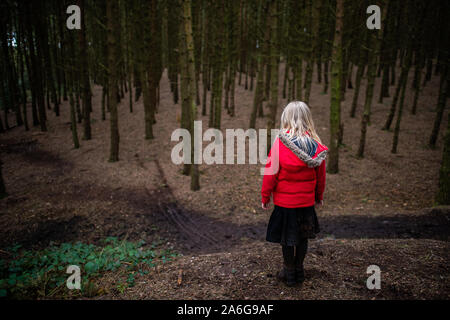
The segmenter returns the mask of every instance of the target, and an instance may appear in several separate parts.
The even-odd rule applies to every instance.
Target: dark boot
[[[299,268],[297,269],[296,267],[295,274],[295,279],[296,283],[301,283],[299,284],[303,283],[305,279],[304,270],[303,268]]]
[[[286,282],[286,272],[284,267],[278,272],[277,277],[277,279],[284,282],[285,280]]]
[[[295,273],[296,283],[300,283],[304,282],[305,278],[303,264],[305,256],[307,252],[307,249],[308,241],[305,237],[300,244],[296,246],[295,265]]]
[[[283,257],[284,263],[283,269],[279,272],[278,277],[278,278],[286,283],[290,287],[295,285],[296,281],[295,277],[296,275],[295,271],[294,248],[293,246],[282,246]]]
[[[296,285],[296,277],[295,268],[291,269],[289,269],[285,267],[284,270],[285,270],[286,280],[286,284],[287,286],[292,287]]]
[[[279,272],[277,276],[277,278],[281,281],[285,282],[288,286],[294,286],[296,283],[296,273],[295,269],[292,269],[290,270],[284,266],[283,267]]]

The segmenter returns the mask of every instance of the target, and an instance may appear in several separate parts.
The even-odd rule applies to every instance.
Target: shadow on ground
[[[118,204],[116,210],[107,211],[100,209],[94,214],[74,214],[75,210],[69,206],[64,211],[60,210],[54,214],[54,219],[44,220],[25,221],[0,235],[0,242],[3,248],[17,242],[26,247],[46,246],[50,241],[63,242],[80,240],[96,243],[108,236],[125,237],[131,240],[145,240],[149,243],[159,239],[171,242],[176,250],[185,253],[204,253],[230,251],[233,247],[242,243],[242,239],[261,241],[265,240],[266,223],[239,225],[210,217],[206,213],[189,211],[181,207],[171,195],[170,189],[166,186],[151,192],[145,189],[139,190],[124,190],[120,188],[113,190],[90,186],[89,192],[84,191],[83,186],[72,186],[71,191],[59,196],[58,200],[69,204],[73,201],[112,201]],[[354,239],[368,238],[391,239],[403,239],[407,238],[444,240],[449,242],[450,228],[450,214],[448,209],[440,210],[433,209],[420,214],[407,214],[375,216],[330,216],[318,217],[322,229],[317,238]],[[126,208],[127,215],[122,214],[122,207]]]
[[[57,200],[61,207],[48,207],[49,215],[40,216],[39,214],[28,220],[20,218],[20,223],[13,223],[4,218],[1,227],[3,231],[0,235],[0,246],[4,248],[17,243],[21,244],[25,247],[45,247],[52,241],[56,243],[79,240],[96,243],[108,236],[125,237],[131,240],[145,240],[149,243],[159,241],[171,242],[176,250],[186,253],[203,253],[229,251],[235,246],[241,244],[243,239],[261,241],[265,240],[266,223],[241,225],[211,217],[208,213],[189,211],[179,205],[168,183],[159,162],[154,160],[163,186],[152,191],[145,188],[129,190],[119,187],[113,189],[92,185],[83,185],[71,183],[64,186],[65,193],[48,190],[40,190],[32,196],[41,201]],[[436,208],[419,213],[371,216],[367,215],[318,216],[322,231],[317,238],[355,239],[368,238],[393,239],[403,238],[432,239],[449,241],[450,229],[450,208]],[[73,165],[38,147],[35,140],[11,142],[2,141],[0,151],[21,154],[26,160],[36,164],[45,164],[52,169],[51,173],[57,175],[73,170]],[[3,200],[6,208],[16,207],[18,213],[23,200],[10,196]],[[92,205],[91,212],[84,212],[77,207],[77,203],[86,203],[91,201],[99,207]],[[109,203],[114,205],[104,206],[97,203]]]

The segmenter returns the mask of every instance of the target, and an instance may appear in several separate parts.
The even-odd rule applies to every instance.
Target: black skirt
[[[287,208],[275,206],[270,218],[267,230],[266,240],[270,242],[279,243],[288,246],[298,245],[305,238],[313,239],[320,230],[317,215],[314,206],[297,208]]]

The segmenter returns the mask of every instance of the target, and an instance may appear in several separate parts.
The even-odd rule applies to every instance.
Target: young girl
[[[309,107],[304,102],[296,101],[289,103],[285,108],[281,117],[281,130],[274,143],[268,157],[261,192],[263,209],[268,209],[271,195],[273,196],[274,208],[268,224],[266,240],[270,242],[281,243],[284,266],[278,277],[286,282],[289,287],[304,281],[303,263],[307,250],[308,238],[315,238],[316,233],[320,232],[314,205],[322,206],[326,175],[325,170],[325,160],[328,148],[323,145],[315,130]]]

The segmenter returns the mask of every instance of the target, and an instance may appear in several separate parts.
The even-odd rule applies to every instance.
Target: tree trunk
[[[181,127],[190,131],[191,121],[190,101],[189,88],[189,79],[188,62],[186,40],[186,36],[184,22],[180,24],[180,50],[179,54],[180,76],[180,85],[181,107]],[[184,163],[182,173],[184,175],[189,176],[191,172],[191,163]]]
[[[75,52],[72,39],[69,39],[69,54],[71,53],[73,55],[64,59],[70,63],[67,67],[67,90],[66,94],[68,94],[70,107],[70,116],[72,137],[74,148],[77,149],[80,147],[78,136],[77,127],[76,112],[76,108],[74,98],[74,91],[73,93],[75,74],[74,68],[75,62]]]
[[[34,91],[36,104],[37,108],[36,113],[40,127],[43,132],[47,131],[46,120],[46,115],[42,74],[41,63],[42,59],[40,47],[40,41],[41,43],[40,36],[36,35],[36,50],[34,45],[35,37],[33,34],[32,24],[26,24],[27,28],[27,41],[29,46],[30,58],[30,64],[32,71],[32,82],[34,86]],[[32,12],[36,9],[33,2],[30,6],[27,6],[27,19],[34,22],[38,29],[36,33],[38,33],[39,28],[40,24],[39,20],[42,18],[39,14],[36,15]]]
[[[1,159],[0,160],[0,199],[1,199],[7,196],[6,188],[5,185],[2,172],[3,170],[3,163]]]
[[[195,74],[194,45],[192,30],[191,0],[183,0],[184,26],[187,54],[187,75],[186,79],[189,92],[189,100],[191,120],[190,122],[191,144],[191,190],[195,191],[200,189],[198,164],[194,163],[195,158],[194,139],[195,141],[194,127],[194,123],[197,114],[196,97]]]
[[[419,96],[421,89],[421,78],[422,70],[420,67],[416,67],[415,74],[415,78],[414,80],[416,84],[415,89],[414,87],[414,92],[413,105],[411,109],[411,114],[415,115],[417,110],[417,105]]]
[[[118,66],[120,57],[119,56],[119,49],[120,43],[118,43],[118,36],[120,32],[119,0],[107,0],[107,30],[108,74],[108,87],[110,115],[110,151],[109,162],[115,162],[119,160],[119,140],[120,140],[118,124],[117,99],[118,82],[119,74]]]
[[[256,128],[256,119],[258,110],[262,109],[262,107],[264,96],[264,76],[263,53],[263,48],[262,44],[263,42],[263,38],[260,34],[260,23],[266,16],[266,10],[262,9],[262,1],[259,5],[258,10],[257,36],[256,61],[257,76],[256,87],[254,93],[254,97],[250,120],[249,124],[249,128]]]
[[[441,205],[450,205],[450,111],[448,117],[447,129],[445,134],[442,161],[439,174],[439,188],[435,200],[436,204]],[[449,85],[447,80],[447,91]]]
[[[433,129],[430,137],[429,144],[430,147],[433,148],[435,147],[439,132],[440,126],[442,119],[444,111],[449,88],[450,76],[449,77],[450,72],[448,71],[449,67],[444,65],[441,72],[441,76],[438,101],[436,115],[434,122]]]
[[[277,0],[270,0],[269,8],[270,28],[270,94],[269,111],[269,115],[267,121],[267,133],[268,137],[267,142],[267,150],[269,150],[273,139],[271,130],[275,129],[275,125],[278,105],[278,93],[279,63],[278,40],[278,23]]]
[[[86,15],[85,4],[85,0],[78,0],[78,4],[81,10],[81,30],[78,31],[79,39],[79,44],[80,52],[79,50],[80,75],[81,77],[80,82],[82,93],[82,101],[83,123],[83,140],[91,140],[91,125],[90,120],[91,100],[90,85],[88,65],[88,54],[86,40],[86,26],[85,21]]]
[[[341,127],[340,118],[341,90],[342,68],[342,37],[343,15],[343,0],[337,0],[336,7],[336,23],[332,54],[331,81],[331,93],[330,116],[330,137],[329,160],[327,166],[327,171],[330,173],[339,173],[339,139]]]
[[[354,93],[352,103],[350,114],[350,117],[354,118],[356,114],[357,104],[358,106],[358,100],[361,82],[363,76],[364,70],[364,65],[360,64],[357,68],[356,78],[355,85]]]
[[[393,144],[392,148],[391,153],[397,153],[398,142],[399,138],[400,127],[402,115],[403,108],[404,104],[405,92],[408,76],[409,71],[411,63],[411,50],[408,50],[404,59],[403,63],[402,72],[404,75],[402,80],[400,98],[399,106],[398,107],[396,123],[394,131]]]
[[[357,157],[361,158],[364,157],[364,150],[365,146],[366,136],[367,127],[369,122],[374,88],[376,73],[377,63],[377,56],[379,52],[379,46],[378,31],[374,30],[376,31],[371,31],[369,36],[371,40],[370,43],[371,48],[369,48],[368,61],[367,81],[366,96],[365,100],[364,109],[361,122],[361,131],[360,142],[357,154]]]

